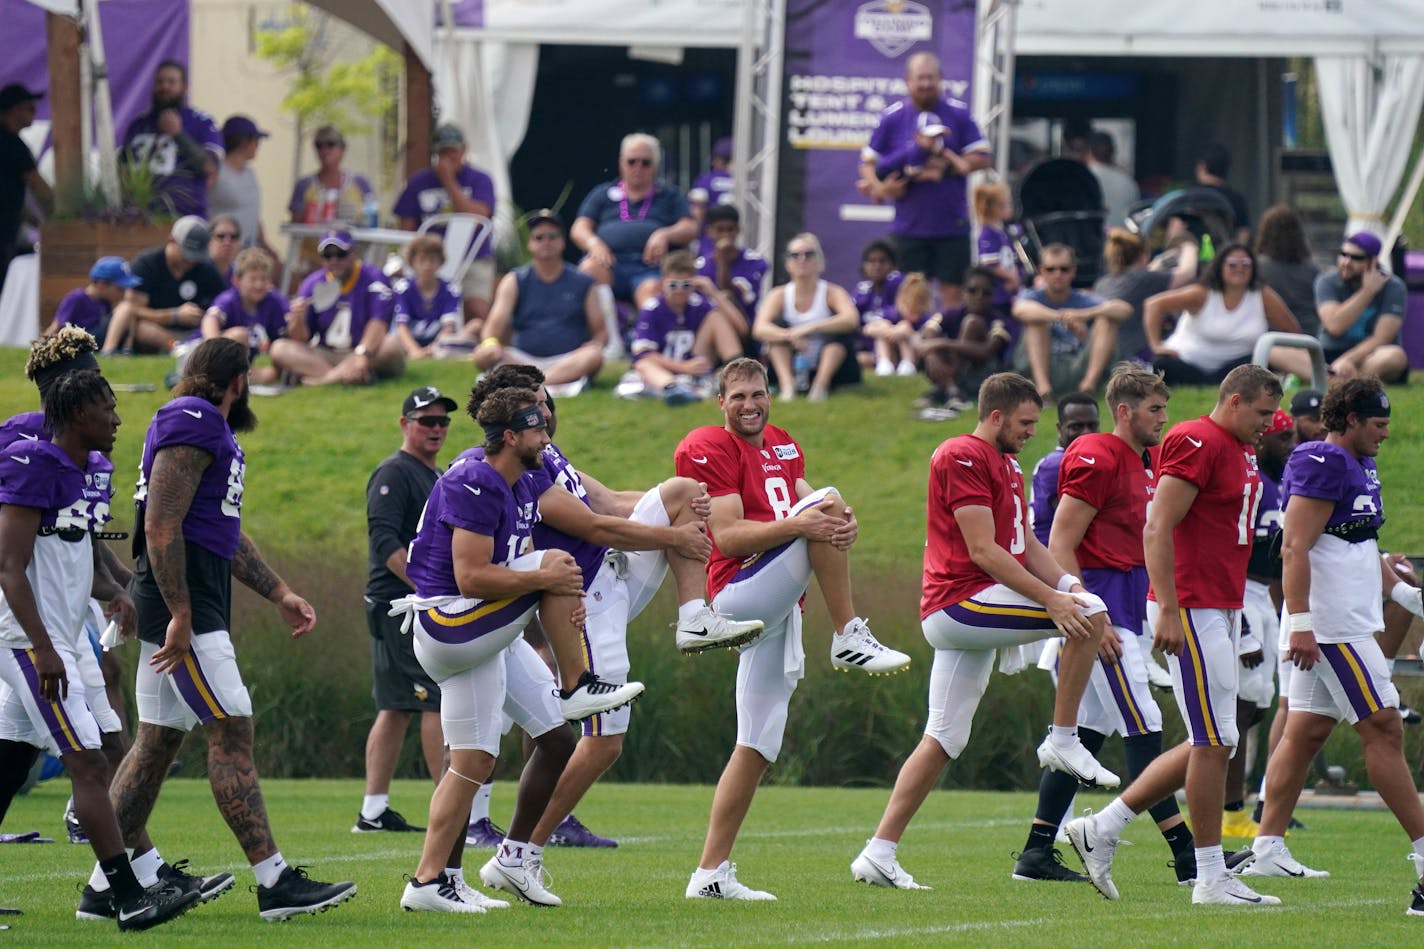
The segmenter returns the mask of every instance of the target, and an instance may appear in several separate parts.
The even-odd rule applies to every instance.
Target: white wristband
[[[1058,592],[1069,592],[1074,585],[1081,585],[1082,581],[1077,577],[1069,573],[1064,573],[1057,581],[1056,588]]]
[[[1290,614],[1289,619],[1291,632],[1312,632],[1314,627],[1313,620],[1313,615],[1309,610],[1301,613]]]

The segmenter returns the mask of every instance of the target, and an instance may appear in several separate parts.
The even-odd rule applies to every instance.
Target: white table
[[[38,253],[19,255],[11,261],[0,297],[0,346],[27,348],[39,331],[39,260]]]
[[[416,232],[401,229],[376,227],[378,228],[350,228],[349,231],[358,245],[364,245],[363,260],[381,268],[389,251],[404,247],[416,236]],[[290,295],[293,290],[292,277],[300,261],[300,252],[303,241],[307,239],[315,240],[332,228],[330,224],[314,224],[286,223],[280,229],[289,239],[283,270],[284,293]]]

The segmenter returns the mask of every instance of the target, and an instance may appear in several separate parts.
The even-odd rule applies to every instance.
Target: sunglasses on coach
[[[425,416],[413,417],[407,416],[408,419],[425,428],[447,428],[451,422],[450,416]]]

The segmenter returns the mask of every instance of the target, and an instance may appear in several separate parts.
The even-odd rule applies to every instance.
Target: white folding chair
[[[1322,346],[1318,339],[1304,334],[1277,332],[1266,332],[1258,339],[1254,347],[1251,362],[1261,366],[1268,366],[1269,354],[1273,347],[1282,347],[1302,349],[1310,354],[1312,370],[1311,388],[1323,390],[1328,385],[1328,375]]]
[[[434,214],[422,222],[417,231],[418,236],[429,233],[441,234],[444,244],[445,262],[439,272],[441,279],[460,287],[466,273],[481,249],[491,238],[493,233],[493,222],[483,215],[467,213]]]

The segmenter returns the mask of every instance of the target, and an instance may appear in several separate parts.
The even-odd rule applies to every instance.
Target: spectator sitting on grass
[[[146,353],[167,352],[176,342],[193,336],[205,311],[228,284],[208,260],[209,230],[204,219],[189,215],[175,221],[165,246],[140,252],[132,261],[132,272],[142,281],[140,287],[128,289],[122,302],[116,306],[104,343],[103,354],[127,351]]]
[[[942,421],[951,419],[973,404],[968,395],[976,393],[984,379],[1008,368],[1020,328],[1012,318],[1002,319],[996,316],[992,304],[997,278],[992,270],[976,266],[968,269],[963,277],[963,308],[933,317],[925,326],[919,350],[921,364],[932,385],[931,390],[915,402],[923,421]]]
[[[860,315],[862,332],[857,341],[857,357],[864,369],[875,366],[874,342],[863,333],[864,326],[892,311],[897,292],[904,276],[896,267],[896,253],[893,243],[883,239],[875,239],[865,245],[861,257],[860,274],[862,278],[855,286],[853,301]]]
[[[1100,298],[1127,302],[1132,311],[1118,326],[1117,350],[1123,359],[1133,360],[1145,366],[1150,365],[1153,357],[1143,328],[1142,307],[1146,300],[1153,295],[1188,284],[1196,278],[1198,260],[1196,244],[1189,239],[1179,243],[1172,270],[1149,267],[1149,246],[1142,237],[1121,228],[1113,228],[1108,233],[1103,252],[1107,272],[1100,276],[1094,285],[1093,292]],[[1167,227],[1170,236],[1175,226],[1191,238],[1180,218],[1173,218]]]
[[[234,276],[235,258],[243,246],[243,232],[237,218],[231,214],[222,213],[214,216],[208,223],[210,235],[208,250],[209,260],[225,282],[230,282]]]
[[[86,331],[97,340],[106,336],[114,307],[122,301],[126,290],[139,287],[142,283],[123,258],[114,256],[100,258],[91,268],[87,286],[70,291],[60,302],[54,320],[44,329],[44,336],[52,335],[68,324]]]
[[[444,243],[438,236],[428,234],[415,237],[407,246],[405,253],[411,276],[398,278],[394,284],[394,313],[393,332],[388,335],[382,346],[403,351],[407,359],[417,360],[441,355],[439,341],[456,336],[463,321],[460,290],[440,277],[438,272],[445,262]]]
[[[874,373],[878,376],[914,376],[917,372],[915,355],[920,330],[934,315],[931,310],[932,296],[928,281],[922,273],[907,274],[896,293],[894,306],[870,319],[864,326],[864,334],[873,340],[876,361]]]
[[[234,285],[218,296],[203,317],[200,329],[200,338],[207,339],[220,336],[233,339],[248,345],[250,365],[261,352],[267,352],[272,342],[285,336],[287,332],[286,315],[290,308],[289,300],[273,287],[274,261],[262,248],[253,247],[242,250],[236,257]],[[275,368],[269,365],[249,369],[249,383],[268,384],[277,382],[278,374]]]
[[[275,365],[307,385],[337,383],[358,385],[399,375],[405,367],[401,351],[382,348],[390,324],[393,296],[382,275],[353,254],[354,240],[349,231],[337,229],[326,232],[318,243],[325,268],[305,278],[287,316],[287,337],[274,342],[270,350]]]
[[[716,204],[706,209],[705,234],[700,243],[700,254],[696,262],[698,273],[708,278],[721,290],[727,293],[737,309],[728,316],[733,317],[739,335],[744,342],[749,339],[751,326],[759,304],[767,268],[767,261],[757,251],[745,249],[740,243],[740,214],[733,205]]]
[[[1094,391],[1114,357],[1119,323],[1131,314],[1131,307],[1121,300],[1105,300],[1071,286],[1077,268],[1074,250],[1066,244],[1052,243],[1043,248],[1039,258],[1040,284],[1023,290],[1013,305],[1012,314],[1023,326],[1023,334],[1014,357],[1014,370],[1031,377],[1041,397],[1047,402],[1055,392]]]
[[[631,349],[634,369],[644,385],[644,392],[659,394],[670,405],[684,404],[702,397],[691,383],[708,377],[718,366],[742,355],[742,339],[735,326],[741,320],[732,300],[707,278],[698,275],[693,257],[683,250],[669,254],[662,263],[661,293],[644,304],[639,313]]]

